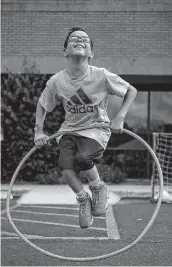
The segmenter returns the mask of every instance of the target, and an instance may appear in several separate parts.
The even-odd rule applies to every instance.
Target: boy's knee
[[[89,156],[82,154],[84,153],[77,153],[74,159],[76,161],[74,162],[78,164],[79,163],[83,163],[87,161],[88,157]]]
[[[91,169],[94,165],[93,161],[89,156],[84,154],[85,153],[77,153],[75,157],[75,165],[79,166],[80,170],[84,170],[82,171],[86,170]]]

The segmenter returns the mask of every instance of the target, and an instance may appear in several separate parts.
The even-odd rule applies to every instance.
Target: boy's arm
[[[47,143],[47,140],[48,136],[43,133],[43,129],[44,121],[46,116],[46,112],[45,110],[38,101],[37,107],[36,110],[36,122],[34,130],[35,130],[35,134],[34,139],[35,145],[39,148]]]
[[[133,86],[129,85],[128,89],[124,97],[122,105],[116,116],[111,122],[111,127],[114,132],[118,133],[122,133],[123,129],[124,120],[127,113],[128,113],[129,109],[135,98],[137,94],[137,91]]]
[[[36,132],[40,131],[38,132],[43,132],[43,128],[44,122],[46,116],[46,112],[44,108],[43,108],[39,102],[38,100],[36,111],[36,117],[35,130]]]
[[[36,124],[34,130],[35,128],[35,135],[34,139],[35,145],[39,148],[47,143],[48,136],[43,133],[43,128],[44,122],[46,115],[47,112],[51,112],[55,107],[57,103],[56,102],[56,88],[54,84],[54,80],[55,79],[51,78],[47,81],[46,86],[41,95],[37,104],[36,113]]]

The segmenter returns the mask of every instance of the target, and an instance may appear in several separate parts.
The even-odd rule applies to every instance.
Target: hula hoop
[[[7,196],[6,207],[7,217],[9,221],[9,222],[17,234],[22,240],[33,248],[40,252],[41,252],[46,255],[51,257],[63,260],[74,261],[80,261],[82,262],[98,260],[103,259],[110,257],[115,256],[128,250],[135,245],[141,240],[153,223],[156,218],[160,208],[163,194],[163,176],[160,164],[157,157],[152,149],[141,137],[134,133],[128,130],[124,129],[123,128],[123,132],[128,134],[130,135],[142,143],[148,150],[152,156],[155,162],[159,174],[160,186],[160,192],[158,201],[156,207],[152,216],[150,220],[144,229],[141,233],[133,242],[126,246],[116,251],[106,254],[100,256],[88,257],[77,258],[73,257],[67,257],[52,253],[43,249],[39,247],[34,244],[23,235],[18,229],[12,220],[10,212],[10,198],[13,186],[17,176],[21,168],[27,159],[37,150],[36,146],[31,149],[25,156],[20,163],[14,173],[11,181],[10,184]],[[63,133],[57,133],[49,137],[48,141],[49,141],[61,135]],[[105,127],[105,125],[98,124],[100,125],[94,126],[94,127],[101,128],[101,127]],[[88,129],[94,128],[90,126],[86,128]],[[72,132],[76,131],[74,128],[70,131]],[[84,130],[81,128],[77,130]],[[68,132],[64,131],[63,134]]]

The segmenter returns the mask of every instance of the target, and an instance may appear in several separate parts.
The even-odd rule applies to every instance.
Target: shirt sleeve
[[[110,72],[106,69],[104,69],[105,79],[105,84],[109,94],[114,95],[116,95],[122,98],[123,97],[124,97],[128,89],[129,85],[129,84],[116,74]]]
[[[54,80],[51,78],[47,81],[46,86],[39,99],[39,102],[44,109],[48,112],[50,112],[55,108],[57,104],[57,101],[58,97],[56,91],[55,93],[55,89]]]

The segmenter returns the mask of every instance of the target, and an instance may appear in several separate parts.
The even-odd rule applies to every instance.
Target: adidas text
[[[73,114],[87,113],[91,113],[98,109],[98,105],[89,105],[85,106],[87,105],[77,106],[73,106],[67,105],[66,107],[67,111]]]

